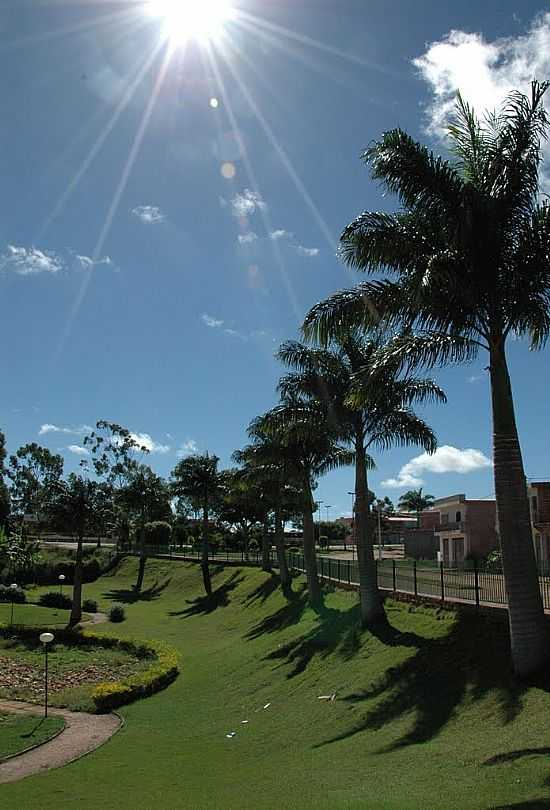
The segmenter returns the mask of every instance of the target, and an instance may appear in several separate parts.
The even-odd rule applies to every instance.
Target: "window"
[[[449,517],[447,513],[442,513],[441,516],[441,524],[447,524],[449,521]]]
[[[461,512],[457,510],[455,518],[455,522],[459,523],[460,521],[461,523]]]

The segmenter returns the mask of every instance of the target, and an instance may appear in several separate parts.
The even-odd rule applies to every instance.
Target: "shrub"
[[[85,599],[82,604],[82,611],[89,613],[98,613],[98,605],[96,601],[92,599]]]
[[[172,528],[169,523],[162,521],[153,521],[155,522],[146,523],[144,527],[145,537],[145,544],[153,546],[166,546],[169,544],[172,532]]]
[[[175,679],[178,673],[178,654],[173,648],[163,642],[147,641],[139,646],[139,642],[127,642],[125,649],[141,657],[153,654],[154,658],[150,668],[135,674],[120,682],[99,684],[92,692],[92,698],[99,713],[105,713],[134,700],[151,695],[165,687]]]
[[[66,609],[71,609],[72,605],[72,600],[70,596],[64,593],[57,591],[49,591],[40,595],[39,604],[46,607]]]
[[[110,608],[108,613],[109,621],[115,623],[119,623],[125,620],[125,609],[122,605],[118,604],[113,604]]]
[[[172,540],[173,544],[181,547],[187,543],[187,531],[184,526],[180,525],[176,525],[172,531]]]
[[[26,595],[22,588],[19,586],[16,588],[12,588],[9,586],[0,585],[0,602],[6,602],[10,603],[12,602],[20,604],[26,602]]]

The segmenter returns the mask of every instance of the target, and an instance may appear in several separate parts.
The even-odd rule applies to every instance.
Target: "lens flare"
[[[161,18],[164,37],[175,44],[181,44],[193,39],[201,43],[205,43],[213,39],[222,32],[224,24],[231,16],[232,10],[229,0],[148,0],[146,7],[146,12],[149,16]]]

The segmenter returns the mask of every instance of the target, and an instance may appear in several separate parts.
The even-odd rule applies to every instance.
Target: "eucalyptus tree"
[[[39,528],[44,520],[46,503],[51,491],[62,478],[64,461],[61,455],[53,453],[48,449],[33,442],[20,447],[15,454],[10,456],[7,474],[10,482],[11,507],[16,514],[22,521],[26,514],[31,516],[37,521]]]
[[[313,348],[298,342],[289,341],[283,344],[278,354],[280,360],[295,371],[283,377],[279,386],[283,394],[306,397],[313,402],[318,402],[327,414],[330,429],[351,452],[355,467],[355,513],[354,530],[359,570],[361,615],[362,623],[366,626],[385,614],[378,588],[376,565],[373,552],[374,530],[371,508],[371,495],[368,485],[368,472],[374,465],[370,452],[374,449],[383,450],[395,445],[421,444],[428,453],[436,449],[436,440],[432,430],[412,409],[412,404],[430,401],[445,401],[445,395],[433,381],[409,376],[399,380],[394,369],[378,370],[375,362],[382,343],[377,339],[364,339],[349,331],[346,336],[329,348]]]
[[[433,504],[434,496],[429,494],[423,494],[421,486],[419,489],[413,489],[406,492],[400,497],[398,504],[399,508],[409,512],[413,512],[416,513],[417,523],[418,528],[420,525],[420,516],[422,512]]]
[[[4,479],[6,473],[5,464],[6,455],[5,438],[4,432],[0,431],[0,530],[6,525],[11,509],[11,503],[9,491]]]
[[[77,543],[73,581],[73,591],[71,612],[69,622],[69,627],[73,627],[81,621],[82,615],[82,594],[83,540],[87,533],[91,531],[94,525],[97,483],[75,473],[71,473],[66,480],[60,479],[56,481],[49,490],[48,497],[45,503],[45,510],[54,524],[62,526],[64,531],[68,532],[73,536]]]
[[[304,560],[310,601],[314,606],[319,604],[321,596],[315,548],[314,503],[312,492],[317,478],[333,469],[353,464],[354,454],[339,442],[324,404],[290,391],[281,391],[281,400],[279,404],[252,423],[252,431],[259,431],[272,436],[284,449],[286,460],[301,491],[301,511],[303,522],[303,540]]]
[[[513,664],[520,677],[538,670],[548,658],[549,648],[531,533],[529,506],[505,346],[512,336],[528,339],[533,350],[544,346],[550,332],[550,203],[540,195],[541,142],[548,136],[548,118],[542,102],[549,83],[532,82],[530,94],[511,93],[499,111],[481,121],[459,95],[454,117],[448,127],[449,159],[439,158],[400,129],[389,130],[362,155],[374,178],[398,197],[400,208],[396,213],[363,212],[345,229],[341,239],[342,258],[350,266],[370,274],[389,270],[391,277],[373,280],[336,294],[313,308],[306,321],[306,333],[323,341],[353,326],[368,328],[379,320],[402,331],[390,344],[385,356],[405,366],[469,362],[481,352],[487,352],[490,376],[495,487],[502,559],[508,602]]]
[[[222,494],[218,516],[219,520],[226,523],[235,528],[241,533],[244,543],[245,559],[249,559],[250,534],[253,528],[261,524],[265,530],[266,515],[262,505],[262,494],[253,476],[249,475],[246,469],[230,469],[223,472],[222,485]]]
[[[181,460],[173,470],[171,480],[171,489],[174,496],[186,499],[201,506],[203,517],[201,566],[204,586],[207,597],[212,594],[211,580],[209,566],[209,552],[210,512],[219,508],[222,493],[223,475],[218,469],[219,457],[206,453],[191,455]]]

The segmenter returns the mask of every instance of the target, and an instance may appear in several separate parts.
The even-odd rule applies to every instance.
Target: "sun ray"
[[[53,222],[61,212],[68,201],[89,169],[124,111],[132,99],[139,85],[163,46],[162,40],[158,40],[154,49],[144,57],[141,66],[138,70],[134,79],[128,86],[126,91],[120,100],[111,117],[97,139],[77,172],[60,197],[51,213],[44,222],[39,232],[39,236],[43,237]]]
[[[257,119],[271,145],[276,152],[281,162],[312,215],[331,250],[336,253],[338,246],[327,224],[323,218],[291,161],[260,109],[248,88],[231,62],[222,51],[222,55],[230,71],[242,92],[253,113]]]
[[[245,168],[252,190],[261,195],[260,189],[244,142],[241,135],[217,61],[214,50],[208,44],[207,53],[216,81],[220,89],[224,105],[231,125],[237,139]],[[271,240],[272,251],[295,316],[299,324],[303,318],[303,310],[299,306],[290,278],[287,272],[280,248],[276,240]],[[260,211],[267,234],[274,229],[268,209],[263,207]]]

